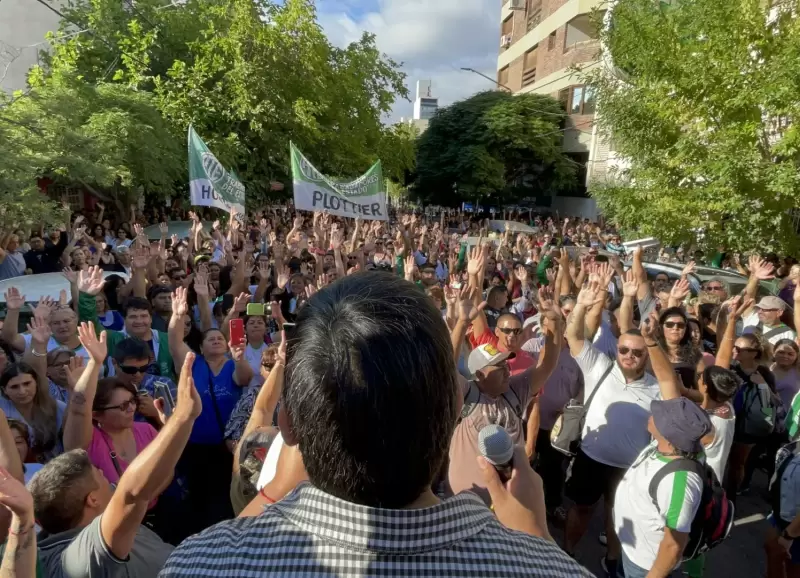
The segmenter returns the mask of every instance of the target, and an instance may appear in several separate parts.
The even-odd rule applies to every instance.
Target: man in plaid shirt
[[[313,576],[353,575],[462,577],[467,576],[529,576],[572,578],[591,575],[557,547],[547,532],[541,480],[529,467],[522,448],[516,450],[512,480],[504,487],[494,469],[479,457],[495,512],[490,511],[478,497],[468,491],[441,502],[430,489],[442,468],[460,410],[461,396],[449,333],[432,301],[408,282],[378,271],[347,276],[313,296],[298,314],[295,334],[289,337],[286,372],[278,423],[286,445],[299,447],[310,482],[303,483],[278,502],[265,507],[262,515],[223,522],[185,541],[174,552],[159,575],[163,578],[225,576]],[[269,504],[282,497],[261,494],[258,498]]]

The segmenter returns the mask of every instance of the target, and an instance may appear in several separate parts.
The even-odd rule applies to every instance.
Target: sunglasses
[[[618,347],[618,353],[623,356],[629,353],[633,353],[631,354],[638,359],[640,359],[645,355],[645,350],[641,349],[631,348],[623,346]]]
[[[123,365],[119,365],[119,369],[123,372],[127,374],[132,375],[139,373],[146,373],[149,367],[149,364],[143,366]]]
[[[723,287],[721,286],[708,286],[707,285],[706,290],[711,291],[719,291],[723,290]]]
[[[685,329],[686,325],[686,324],[682,322],[677,322],[667,321],[663,324],[665,328],[670,329]]]
[[[112,406],[108,406],[100,408],[96,411],[104,411],[114,409],[118,409],[123,412],[128,412],[132,407],[134,411],[138,406],[139,402],[138,398],[134,396],[130,399],[117,405]]]
[[[756,348],[734,346],[733,350],[737,352],[754,353],[759,353],[760,350]]]
[[[498,329],[502,332],[507,335],[519,335],[523,332],[522,328],[512,328],[498,327]]]

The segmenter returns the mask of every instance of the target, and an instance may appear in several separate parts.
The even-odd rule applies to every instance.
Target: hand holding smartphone
[[[244,325],[244,321],[239,318],[231,319],[229,323],[229,329],[230,341],[232,345],[243,345],[245,341]]]

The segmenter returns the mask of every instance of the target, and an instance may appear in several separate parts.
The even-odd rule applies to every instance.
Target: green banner
[[[188,148],[191,204],[195,206],[212,206],[228,211],[233,207],[242,215],[245,210],[245,188],[232,171],[226,171],[222,165],[190,125],[188,132]]]

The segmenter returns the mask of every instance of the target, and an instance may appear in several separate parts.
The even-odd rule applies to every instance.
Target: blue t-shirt
[[[218,444],[223,442],[225,427],[236,404],[242,394],[242,388],[235,384],[233,378],[236,364],[231,360],[227,360],[218,374],[212,377],[211,369],[203,357],[198,356],[193,364],[192,373],[196,388],[202,401],[202,412],[195,422],[189,441],[198,444]],[[213,397],[211,391],[213,381]]]
[[[124,327],[124,319],[120,313],[114,310],[108,310],[107,312],[97,316],[102,326],[107,330],[121,331]]]

